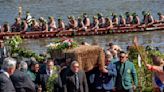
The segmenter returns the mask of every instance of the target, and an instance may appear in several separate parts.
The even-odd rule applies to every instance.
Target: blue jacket
[[[115,86],[115,84],[117,73],[115,64],[113,64],[112,62],[107,66],[108,72],[107,74],[103,74],[99,71],[96,72],[90,76],[90,80],[95,88],[98,89],[112,90]]]

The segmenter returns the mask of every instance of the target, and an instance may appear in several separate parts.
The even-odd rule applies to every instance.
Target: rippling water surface
[[[156,14],[159,10],[160,11],[164,13],[164,0],[0,0],[0,24],[5,23],[3,22],[8,21],[11,25],[14,21],[14,19],[17,15],[18,5],[21,3],[23,7],[23,12],[25,15],[25,11],[30,11],[32,16],[36,17],[34,18],[40,18],[38,17],[42,16],[46,18],[49,16],[53,16],[56,18],[60,16],[67,22],[66,17],[69,15],[79,16],[84,12],[88,13],[88,15],[92,16],[99,12],[101,12],[106,16],[110,16],[112,12],[117,12],[115,13],[121,14],[127,11],[136,12],[141,18],[141,11],[145,10],[149,10],[155,18],[158,18]],[[151,32],[127,34],[110,35],[100,36],[80,37],[75,37],[76,40],[80,42],[81,41],[86,41],[91,43],[95,41],[105,48],[105,44],[108,42],[113,42],[119,45],[123,48],[125,49],[127,45],[128,45],[132,44],[132,40],[133,36],[137,35],[139,38],[139,43],[145,46],[147,45],[158,46],[163,53],[164,51],[164,31],[160,31],[156,32]],[[51,42],[51,41],[55,39],[47,39],[29,40],[25,40],[24,46],[35,51],[39,53],[41,53],[46,50],[45,45]]]

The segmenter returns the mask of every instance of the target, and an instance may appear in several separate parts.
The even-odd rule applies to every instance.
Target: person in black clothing
[[[62,84],[59,73],[57,69],[54,69],[54,63],[53,59],[48,59],[46,65],[46,67],[40,71],[38,76],[36,77],[36,81],[38,85],[41,85],[42,91],[43,92],[47,91],[47,87],[46,89],[47,83],[49,78],[53,76],[53,74],[57,74],[57,77],[54,81],[54,91],[52,92],[63,92],[61,91],[62,89]]]
[[[73,61],[71,64],[70,70],[68,72],[66,76],[66,85],[62,85],[64,86],[64,92],[90,92],[88,90],[88,86],[86,77],[85,72],[84,72],[80,70],[79,69],[79,63],[77,61]]]
[[[16,92],[12,82],[10,78],[10,76],[14,73],[16,66],[16,60],[15,60],[12,58],[5,58],[3,64],[2,65],[2,69],[0,71],[0,92]]]
[[[24,63],[19,64],[21,63],[17,63],[18,66],[16,70],[13,75],[10,76],[12,77],[10,77],[16,90],[16,92],[35,92],[35,86],[31,79],[30,78],[27,74],[27,73],[20,70],[27,70],[27,65],[28,64]],[[25,65],[20,65],[23,64]],[[24,62],[23,60],[22,62]]]

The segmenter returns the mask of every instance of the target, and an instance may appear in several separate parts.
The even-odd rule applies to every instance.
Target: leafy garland
[[[54,66],[53,69],[54,74],[53,72],[52,76],[49,77],[46,85],[47,91],[45,92],[54,92],[54,84],[56,83],[55,80],[57,77],[58,79],[58,75],[57,71],[59,70],[57,66]]]
[[[73,41],[72,39],[66,38],[61,38],[63,39],[55,40],[52,44],[51,42],[48,46],[47,44],[48,50],[48,52],[50,52],[54,50],[58,51],[62,51],[68,49],[70,49],[78,47],[78,46],[77,42]]]
[[[43,61],[44,59],[44,57],[38,55],[32,51],[30,50],[24,49],[26,48],[21,48],[20,46],[23,42],[22,38],[19,36],[15,36],[11,38],[7,40],[6,40],[5,44],[8,46],[9,50],[11,56],[14,56],[15,55],[19,57],[23,57],[28,58],[33,57],[38,61]]]

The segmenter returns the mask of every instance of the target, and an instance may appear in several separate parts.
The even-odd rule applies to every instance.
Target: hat
[[[102,17],[104,15],[101,13],[97,13],[98,18],[99,17]]]
[[[135,12],[131,15],[134,16],[138,16]]]
[[[55,18],[52,16],[47,17],[50,19],[51,19]]]
[[[162,15],[162,13],[160,12],[156,13],[159,15]]]
[[[98,19],[98,17],[97,16],[93,16],[93,19]]]

